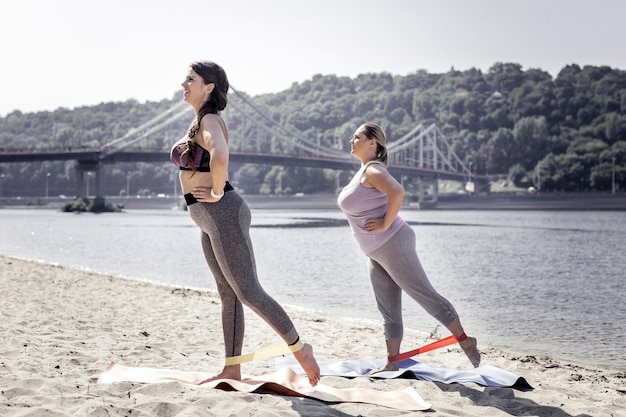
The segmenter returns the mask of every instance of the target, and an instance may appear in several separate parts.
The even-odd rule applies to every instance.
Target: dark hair
[[[213,83],[215,86],[206,102],[201,107],[196,117],[189,127],[186,143],[179,145],[181,158],[185,155],[187,156],[187,161],[191,161],[191,167],[194,172],[196,168],[194,163],[197,145],[195,137],[200,128],[200,123],[203,117],[207,114],[218,114],[226,108],[228,101],[227,95],[229,88],[229,82],[226,74],[223,68],[214,62],[210,61],[196,61],[190,64],[191,69],[200,76],[205,84]]]
[[[379,125],[372,123],[364,123],[361,127],[365,136],[369,139],[374,140],[377,142],[376,160],[382,162],[386,166],[388,166],[388,154],[386,144],[386,138],[385,134],[383,130]]]

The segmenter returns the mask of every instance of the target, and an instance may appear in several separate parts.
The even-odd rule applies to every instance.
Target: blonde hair
[[[386,145],[386,136],[383,130],[379,125],[372,123],[364,123],[361,128],[365,136],[369,139],[375,140],[377,144],[376,158],[375,160],[380,162],[384,164],[384,166],[388,166],[388,153]]]

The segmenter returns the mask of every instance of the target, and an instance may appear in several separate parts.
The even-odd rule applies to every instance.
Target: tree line
[[[516,63],[496,63],[486,72],[476,69],[435,74],[422,70],[403,76],[386,73],[366,73],[353,78],[330,75],[316,75],[281,92],[254,96],[242,95],[272,121],[316,144],[349,153],[349,140],[357,126],[366,121],[378,123],[385,129],[389,141],[399,138],[421,123],[426,127],[434,123],[439,127],[457,155],[478,174],[506,176],[519,187],[533,186],[543,191],[580,192],[611,190],[613,178],[621,189],[626,172],[626,71],[603,66],[566,65],[555,77],[540,69],[524,69]],[[15,111],[0,119],[0,149],[17,149],[98,147],[110,142],[165,111],[180,101],[180,93],[176,92],[171,99],[142,103],[132,100],[44,112],[23,113]],[[349,174],[314,168],[232,164],[230,175],[233,183],[244,193],[333,193],[339,184],[344,184]],[[42,195],[46,184],[51,195],[72,194],[75,190],[74,162],[0,164],[4,195]],[[176,172],[172,164],[120,163],[104,167],[106,195],[171,193],[176,183]],[[229,126],[233,149],[266,151],[290,145],[274,141],[271,133],[250,122],[250,116],[239,110],[245,106],[240,97],[230,93],[231,105],[224,114]],[[139,143],[141,147],[168,151],[170,146],[184,134],[193,116],[193,112]]]

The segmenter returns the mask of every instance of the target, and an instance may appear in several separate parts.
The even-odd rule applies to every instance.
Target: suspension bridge
[[[80,147],[56,149],[0,149],[0,163],[70,160],[76,161],[78,195],[85,196],[85,173],[95,172],[95,194],[100,198],[103,178],[102,165],[124,162],[143,162],[162,163],[169,160],[169,149],[148,149],[139,146],[145,139],[158,133],[173,123],[185,117],[191,120],[194,113],[188,104],[182,101],[169,109],[143,124],[130,130],[124,135],[97,148],[84,148]],[[321,145],[277,123],[241,93],[231,87],[236,99],[229,100],[229,106],[243,115],[244,122],[271,137],[270,150],[263,149],[259,141],[233,136],[231,131],[230,146],[230,162],[286,166],[301,166],[339,170],[355,170],[359,162],[348,152]],[[424,186],[430,184],[433,189],[432,198],[436,201],[438,193],[437,179],[445,179],[471,183],[486,179],[473,173],[454,152],[442,132],[433,124],[427,127],[419,124],[399,139],[388,138],[389,172],[401,181],[406,177],[417,180],[419,187],[419,201],[424,202]],[[228,124],[229,109],[222,113]]]

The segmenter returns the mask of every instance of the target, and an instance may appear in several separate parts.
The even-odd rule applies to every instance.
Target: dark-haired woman
[[[311,346],[302,342],[291,320],[281,306],[263,290],[257,278],[255,261],[249,233],[251,214],[248,205],[229,183],[227,177],[229,158],[227,126],[219,113],[226,108],[229,83],[225,71],[213,61],[192,62],[182,85],[184,100],[194,108],[196,116],[189,129],[187,135],[172,147],[171,161],[180,167],[180,181],[190,216],[201,230],[201,243],[207,263],[215,279],[222,304],[222,321],[226,360],[222,372],[204,382],[220,378],[241,379],[240,362],[236,359],[242,352],[244,332],[244,304],[267,322],[287,344],[306,373],[311,385],[316,385],[320,378],[320,371]]]
[[[350,182],[339,194],[338,203],[348,220],[355,238],[368,259],[368,269],[378,308],[383,317],[388,358],[398,355],[403,335],[402,305],[401,300],[403,290],[436,319],[448,328],[458,341],[473,366],[479,366],[480,358],[475,338],[466,336],[458,315],[451,303],[433,288],[421,264],[415,249],[416,240],[415,231],[398,215],[404,196],[404,189],[387,170],[387,153],[385,132],[377,124],[365,123],[356,130],[350,141],[352,154],[360,160],[361,166]],[[389,358],[385,368],[376,371],[398,370],[400,362]]]

